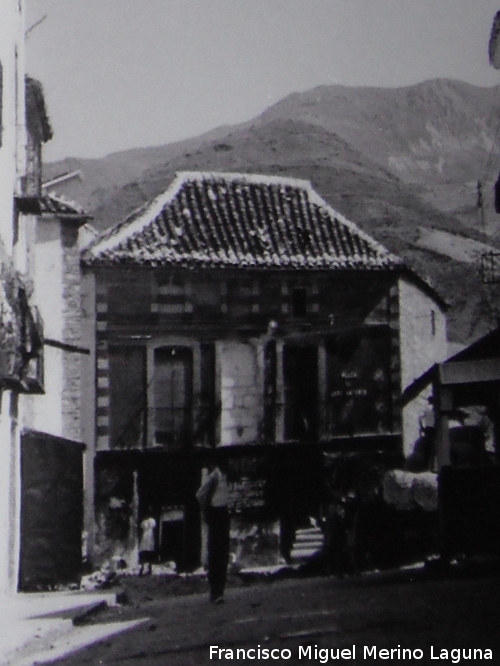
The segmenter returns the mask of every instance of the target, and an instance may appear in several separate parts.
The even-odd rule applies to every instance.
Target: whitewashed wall
[[[0,62],[2,66],[2,104],[0,162],[0,238],[7,254],[12,258],[14,234],[13,198],[20,190],[20,177],[24,174],[26,134],[25,128],[24,49],[24,9],[22,0],[0,0]],[[0,400],[0,594],[16,590],[19,543],[19,521],[20,491],[19,474],[20,442],[17,397],[9,391],[2,391]]]
[[[403,390],[436,363],[443,361],[447,356],[447,346],[446,319],[445,314],[439,304],[419,287],[405,278],[401,278],[399,282],[400,336],[401,370],[401,382]],[[427,396],[431,394],[429,388],[403,409],[403,440],[405,457],[412,453],[415,442],[419,435],[419,419],[428,405]]]

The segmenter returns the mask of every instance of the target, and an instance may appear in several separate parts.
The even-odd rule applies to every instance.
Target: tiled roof
[[[79,205],[63,198],[52,195],[47,195],[38,197],[41,214],[49,214],[64,217],[75,217],[87,219],[92,218]]]
[[[182,172],[178,174],[171,186],[154,201],[96,239],[83,254],[85,264],[98,266],[125,265],[199,267],[317,269],[386,269],[400,266],[402,261],[330,207],[312,188],[308,181],[268,176],[227,173]]]

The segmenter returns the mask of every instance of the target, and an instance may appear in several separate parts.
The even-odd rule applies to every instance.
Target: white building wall
[[[25,172],[25,148],[26,142],[24,88],[24,26],[23,3],[16,0],[0,0],[0,61],[3,73],[2,100],[2,126],[0,154],[0,234],[8,254],[12,255],[13,237],[13,194],[19,192],[20,178]]]
[[[44,395],[22,396],[23,402],[31,401],[32,405],[30,409],[23,410],[23,427],[61,437],[65,437],[63,418],[61,407],[61,390],[64,380],[63,369],[64,351],[47,345],[44,348],[44,365],[46,369],[44,380]]]
[[[64,321],[63,314],[64,310],[63,255],[61,245],[61,222],[55,218],[51,220],[45,219],[37,224],[34,275],[34,288],[33,301],[39,308],[44,324],[44,334],[45,338],[63,341]]]
[[[17,591],[19,556],[20,526],[20,438],[19,415],[19,396],[11,391],[2,391],[0,399],[0,535],[0,595],[10,594]]]
[[[40,222],[33,218],[29,221],[34,225],[35,241],[31,266],[31,276],[33,280],[34,290],[31,302],[38,306],[44,323],[44,337],[62,341],[63,325],[63,258],[61,244],[61,225],[57,219]],[[22,418],[22,427],[52,434],[61,437],[65,436],[62,407],[64,384],[64,352],[60,349],[44,345],[44,395],[21,395]]]
[[[444,360],[447,356],[446,318],[443,309],[431,296],[427,294],[418,286],[405,278],[399,279],[400,344],[401,366],[401,385],[402,391],[422,374],[436,363]],[[427,398],[430,394],[430,389],[424,392],[403,409],[402,419],[403,423],[403,437],[404,453],[406,457],[412,453],[414,445],[419,436],[419,418],[424,412],[428,405]]]
[[[25,124],[24,47],[24,2],[20,0],[0,0],[0,62],[2,66],[2,103],[0,159],[0,242],[3,247],[0,262],[5,255],[15,261],[13,254],[14,232],[14,197],[21,189],[21,177],[24,173],[26,136]],[[1,393],[0,420],[0,595],[16,591],[17,586],[19,551],[20,469],[20,437],[18,421],[18,397],[7,390]]]

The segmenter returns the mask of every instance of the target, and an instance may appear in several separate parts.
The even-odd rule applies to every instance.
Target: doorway
[[[36,431],[27,431],[22,435],[21,448],[21,521],[19,590],[26,591],[52,589],[58,584],[65,585],[79,582],[82,569],[83,491],[83,444]]]
[[[192,397],[192,350],[185,347],[163,347],[155,349],[154,358],[154,438],[155,444],[159,444],[171,449],[176,449],[187,443],[190,433]]]
[[[285,437],[287,441],[293,440],[302,442],[316,440],[318,431],[318,351],[316,345],[296,345],[288,344],[284,347],[283,356],[284,397],[285,411]]]

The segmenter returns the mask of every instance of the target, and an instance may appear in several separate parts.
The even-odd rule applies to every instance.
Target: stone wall
[[[226,341],[219,343],[218,348],[220,363],[221,387],[221,412],[220,441],[221,445],[249,443],[256,441],[258,437],[263,413],[263,394],[262,355],[257,344]]]
[[[65,344],[78,347],[81,341],[81,274],[78,241],[78,227],[71,223],[61,223],[61,250],[63,254],[62,271],[63,288],[62,301],[63,310],[62,315],[63,321],[62,340]],[[81,379],[83,354],[75,350],[65,350],[63,361],[63,368],[64,382],[62,394],[63,437],[80,441],[82,436],[81,419]]]

